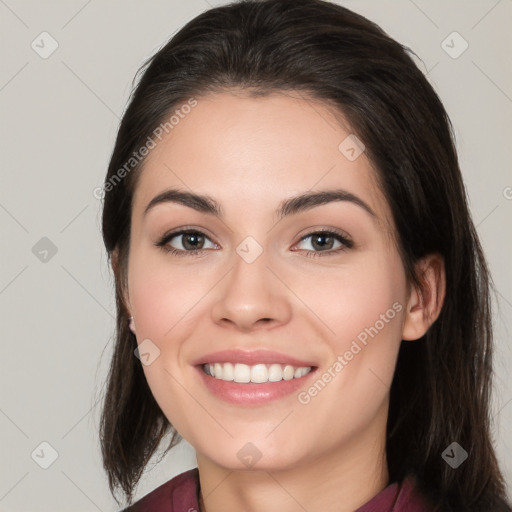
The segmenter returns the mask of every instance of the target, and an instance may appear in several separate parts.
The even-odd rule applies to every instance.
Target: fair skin
[[[377,186],[365,152],[351,162],[337,147],[349,134],[322,103],[282,94],[256,98],[226,93],[197,98],[199,104],[149,153],[134,194],[126,296],[127,311],[134,317],[137,342],[149,339],[160,352],[157,358],[143,369],[152,392],[167,419],[196,450],[201,486],[200,508],[208,512],[290,512],[304,509],[310,512],[353,512],[390,484],[385,453],[385,434],[390,387],[401,341],[420,338],[438,316],[444,295],[444,272],[441,260],[433,254],[418,262],[426,282],[423,296],[409,285],[393,239],[394,227],[387,202]],[[331,380],[306,403],[298,401],[298,393],[255,405],[230,404],[208,390],[193,363],[209,352],[231,348],[275,350],[314,363],[316,370],[304,380],[305,392],[331,367]],[[278,219],[275,213],[282,201],[303,193],[343,188],[365,203],[375,215],[351,201],[333,201]],[[222,207],[223,219],[175,202],[161,202],[144,214],[145,207],[157,195],[170,188],[210,196]],[[175,256],[154,245],[166,234],[185,226],[203,233],[201,255]],[[365,346],[333,378],[332,368],[339,355],[345,354],[366,328],[383,324]],[[350,248],[335,240],[323,250],[310,235],[324,229],[339,231],[354,243]],[[248,235],[257,241],[263,252],[249,264],[235,249]],[[250,469],[237,454],[248,443],[252,443],[262,456]],[[181,235],[167,241],[167,247],[185,251],[198,240]],[[385,314],[387,322],[375,324]]]

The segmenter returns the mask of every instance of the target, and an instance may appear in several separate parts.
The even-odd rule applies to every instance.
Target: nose
[[[228,326],[243,332],[248,332],[262,328],[272,328],[278,325],[283,325],[290,321],[292,310],[288,290],[276,276],[275,268],[269,269],[270,260],[264,251],[256,260],[250,263],[235,253],[233,260],[233,267],[218,285],[216,299],[211,311],[213,321],[219,325]]]

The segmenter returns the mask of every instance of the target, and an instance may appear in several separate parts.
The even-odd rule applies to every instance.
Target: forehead
[[[179,117],[176,122],[149,153],[141,170],[134,198],[134,215],[141,213],[152,198],[167,188],[178,188],[214,197],[228,215],[231,205],[233,215],[243,202],[244,211],[260,212],[273,211],[283,199],[312,190],[341,188],[360,197],[372,207],[382,221],[389,222],[389,213],[385,199],[376,184],[374,170],[364,152],[354,159],[361,150],[341,114],[320,101],[294,95],[274,93],[263,97],[249,97],[245,94],[224,92],[196,98],[197,104]],[[346,153],[347,144],[354,147],[355,151]]]

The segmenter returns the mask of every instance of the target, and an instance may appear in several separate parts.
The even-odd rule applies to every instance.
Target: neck
[[[247,512],[294,512],[301,510],[312,512],[352,512],[366,503],[389,484],[389,478],[385,450],[385,431],[376,436],[375,430],[370,428],[356,439],[352,439],[321,456],[298,463],[286,469],[278,470],[241,471],[227,469],[217,465],[210,459],[198,454],[197,458],[201,490],[200,506],[201,512],[233,512],[243,510]]]

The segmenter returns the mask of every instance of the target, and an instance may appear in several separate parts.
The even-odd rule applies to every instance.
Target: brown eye
[[[310,238],[311,242],[307,245],[311,247],[303,247],[304,250],[313,250],[323,252],[333,249],[335,250],[340,248],[340,246],[351,247],[352,243],[344,237],[335,233],[320,231],[321,232],[311,233],[301,239],[301,243]]]
[[[328,235],[322,234],[316,234],[311,237],[312,242],[312,246],[316,249],[322,250],[325,249],[332,249],[335,241],[334,237]]]
[[[198,231],[188,230],[183,230],[177,232],[166,234],[160,241],[156,243],[156,246],[161,247],[165,250],[172,253],[177,254],[195,253],[207,249],[216,247],[205,234]],[[206,246],[209,242],[210,246]]]
[[[182,237],[182,245],[185,249],[192,250],[199,249],[203,248],[204,242],[204,236],[197,233],[187,233],[187,234],[178,235]]]
[[[300,248],[310,253],[337,253],[347,248],[351,248],[353,245],[352,241],[340,234],[328,231],[313,232],[302,238],[300,242],[306,245]],[[312,241],[305,243],[309,238]]]

